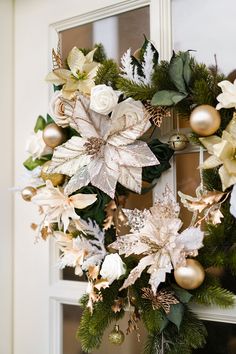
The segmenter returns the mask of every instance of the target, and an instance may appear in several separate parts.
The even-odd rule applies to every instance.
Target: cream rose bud
[[[25,147],[26,151],[32,156],[33,160],[40,158],[45,155],[50,154],[52,153],[52,149],[46,145],[43,139],[41,130],[37,130],[39,131],[36,133],[32,133],[28,139]]]
[[[60,91],[56,91],[53,95],[53,96],[50,102],[49,109],[49,113],[57,125],[60,126],[64,128],[68,126],[70,121],[70,117],[72,116],[73,112],[73,105],[70,105],[69,102],[65,101],[62,96],[62,92]]]
[[[122,260],[118,253],[114,253],[106,256],[104,260],[100,271],[100,275],[108,280],[109,284],[113,283],[114,280],[118,280],[121,276],[125,274],[126,270],[126,266],[124,262]]]
[[[113,88],[105,85],[106,84],[103,84],[95,86],[91,89],[90,107],[92,110],[98,113],[106,115],[110,113],[116,105],[117,105],[119,96],[119,92],[112,89]]]

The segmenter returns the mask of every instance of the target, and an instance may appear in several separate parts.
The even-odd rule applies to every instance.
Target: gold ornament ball
[[[209,105],[200,105],[193,110],[190,116],[190,125],[193,131],[199,135],[202,136],[209,136],[213,134],[219,129],[221,122],[221,118],[219,112],[213,107]]]
[[[44,128],[43,133],[43,139],[46,145],[52,148],[54,148],[60,145],[64,142],[66,141],[66,135],[63,129],[55,124],[56,123],[50,123]]]
[[[175,151],[180,151],[186,148],[188,144],[188,139],[185,134],[179,133],[175,133],[170,137],[168,142],[170,147]]]
[[[47,161],[42,167],[41,173],[41,177],[44,181],[49,180],[52,182],[53,186],[57,186],[63,184],[65,180],[65,175],[57,173],[52,173],[54,174],[48,173],[48,171],[51,161]]]
[[[117,345],[121,345],[124,341],[125,336],[123,332],[119,329],[119,325],[115,325],[113,330],[112,331],[109,335],[109,341],[113,344]]]
[[[186,265],[184,268],[183,266],[178,268],[174,271],[174,276],[177,284],[181,287],[187,290],[190,290],[198,288],[203,282],[205,278],[205,273],[204,269],[200,263],[196,260],[192,259],[187,259],[186,261]]]
[[[28,186],[26,187],[21,191],[21,195],[24,200],[27,201],[31,201],[32,197],[36,195],[37,191],[34,187]]]

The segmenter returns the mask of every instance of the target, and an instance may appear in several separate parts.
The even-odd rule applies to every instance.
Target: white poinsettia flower
[[[31,134],[27,140],[26,143],[25,150],[31,155],[33,160],[38,159],[45,155],[50,154],[52,153],[52,149],[46,145],[43,139],[43,132],[40,130],[38,130],[37,133],[31,133]]]
[[[96,75],[98,68],[100,64],[93,61],[93,56],[96,48],[88,53],[87,55],[84,55],[83,52],[76,47],[74,47],[70,52],[67,59],[67,63],[69,67],[69,71],[68,69],[59,68],[54,70],[47,75],[46,80],[48,82],[57,85],[63,85],[62,92],[63,97],[68,99],[72,99],[77,91],[81,92],[85,94],[90,94],[92,86],[95,86],[94,79]]]
[[[185,265],[187,256],[196,256],[199,248],[203,246],[202,242],[204,234],[199,228],[191,227],[179,233],[182,223],[178,217],[179,213],[179,206],[169,194],[166,194],[163,200],[159,200],[149,211],[145,210],[140,222],[140,228],[135,232],[119,237],[115,242],[110,245],[111,247],[127,257],[133,254],[138,255],[142,257],[138,264],[130,273],[128,277],[125,281],[121,289],[125,288],[133,284],[141,275],[144,270],[148,267],[147,271],[150,275],[149,283],[154,293],[156,293],[159,284],[165,281],[166,277],[166,273],[170,273],[172,269]],[[137,218],[135,223],[138,224]]]
[[[91,221],[87,223],[83,221],[84,232],[89,234],[89,237],[79,235],[75,238],[72,238],[70,234],[66,234],[59,231],[55,231],[54,234],[57,243],[62,253],[58,262],[60,269],[64,269],[67,266],[75,268],[75,274],[80,276],[91,267],[95,266],[100,265],[106,254],[106,250],[104,244],[104,232],[100,230],[99,226]]]
[[[97,85],[95,86],[91,89],[90,108],[91,109],[98,113],[106,115],[108,114],[114,109],[118,102],[119,94],[121,94],[117,91],[113,90],[113,88],[109,86],[102,84],[101,85]]]
[[[44,222],[51,223],[57,222],[60,228],[63,224],[64,233],[67,230],[70,222],[70,220],[80,220],[80,217],[75,213],[75,208],[82,209],[92,204],[96,201],[96,194],[83,194],[79,193],[71,196],[66,195],[63,189],[59,187],[54,187],[51,181],[47,179],[45,187],[39,189],[36,195],[32,198],[32,202],[36,204],[42,208],[44,216]]]
[[[101,270],[100,271],[100,275],[110,283],[108,284],[112,284],[114,280],[118,280],[121,276],[125,274],[126,270],[126,266],[119,255],[117,253],[113,253],[106,256],[102,264]]]
[[[231,194],[230,201],[230,212],[236,219],[236,184],[234,184]]]
[[[112,113],[111,118],[107,116],[99,114],[90,109],[90,99],[82,95],[78,95],[76,100],[73,114],[70,122],[70,126],[79,132],[81,136],[74,136],[64,144],[55,149],[51,162],[50,173],[61,173],[72,177],[65,189],[66,193],[70,194],[84,186],[90,183],[106,193],[113,199],[117,182],[129,189],[139,193],[141,192],[142,173],[142,167],[156,165],[160,163],[144,141],[137,141],[149,128],[151,125],[148,118],[144,115],[144,107],[140,101],[135,101],[130,98],[116,105]]]
[[[227,108],[232,108],[232,107],[236,108],[236,81],[235,79],[233,85],[230,81],[226,80],[224,80],[217,84],[222,89],[222,93],[217,96],[217,99],[219,102],[216,107],[216,109]]]

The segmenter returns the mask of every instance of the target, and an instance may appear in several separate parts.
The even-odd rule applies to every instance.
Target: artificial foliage
[[[88,291],[79,301],[83,312],[77,333],[84,352],[91,352],[101,344],[105,329],[111,324],[117,324],[126,312],[130,315],[125,335],[138,330],[139,321],[143,321],[149,336],[143,350],[145,354],[190,354],[206,344],[207,332],[204,324],[191,310],[191,303],[227,308],[234,306],[234,293],[228,289],[227,278],[236,274],[236,176],[235,163],[236,115],[236,83],[232,83],[219,71],[216,65],[209,68],[204,64],[197,63],[190,51],[174,53],[170,61],[159,61],[159,54],[152,42],[145,38],[143,46],[132,55],[130,48],[123,56],[120,67],[114,60],[106,58],[104,47],[100,44],[91,49],[73,48],[64,64],[59,52],[53,51],[53,69],[45,79],[55,87],[47,117],[39,116],[27,144],[28,158],[23,164],[27,171],[28,182],[21,190],[24,199],[38,205],[42,218],[41,224],[31,224],[40,239],[53,237],[61,250],[61,256],[58,262],[60,268],[73,267],[77,276],[87,275]],[[158,186],[158,179],[171,167],[174,151],[167,142],[160,141],[157,136],[163,120],[175,118],[189,120],[193,130],[189,135],[190,142],[208,150],[210,157],[200,167],[201,183],[194,196],[189,196],[179,193],[181,202],[193,215],[191,224],[184,230],[180,216],[180,207],[168,185],[163,194],[148,211],[138,204],[135,210],[126,209],[125,204],[130,193],[142,194]],[[219,128],[209,136],[199,134],[191,119],[194,108],[207,104],[205,113],[209,115],[208,107],[217,107],[221,119]],[[191,277],[185,287],[180,285],[176,271],[188,267],[188,259],[193,259],[195,267],[205,275],[195,286]],[[52,128],[52,134],[46,134]]]

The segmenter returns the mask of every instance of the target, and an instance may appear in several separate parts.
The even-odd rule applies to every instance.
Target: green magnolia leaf
[[[171,309],[169,314],[167,314],[167,317],[169,321],[176,325],[176,326],[179,330],[183,317],[184,313],[184,308],[183,304],[179,303],[178,304],[172,305],[171,304]]]
[[[41,131],[45,128],[46,124],[46,121],[41,115],[39,116],[38,117],[34,128],[34,132],[37,133],[40,129]]]
[[[177,286],[176,284],[172,284],[172,287],[174,291],[176,296],[181,302],[185,304],[189,302],[192,297],[192,294],[191,294],[186,290]]]
[[[188,51],[181,53],[181,55],[182,58],[184,63],[183,74],[184,80],[188,87],[189,84],[191,79],[192,71],[190,65],[190,56],[189,51]]]
[[[170,78],[171,80],[179,91],[183,93],[187,93],[186,88],[183,71],[184,73],[184,64],[183,60],[181,56],[173,56],[170,62],[169,72]]]
[[[32,160],[34,159],[30,156],[23,164],[25,168],[26,167],[28,170],[32,170],[39,166],[43,165],[45,162],[51,159],[52,155],[46,155],[41,158],[42,159],[38,159]]]
[[[171,106],[176,104],[182,100],[188,95],[186,94],[171,90],[162,90],[157,92],[156,93],[152,98],[151,103],[151,104],[155,106]]]

